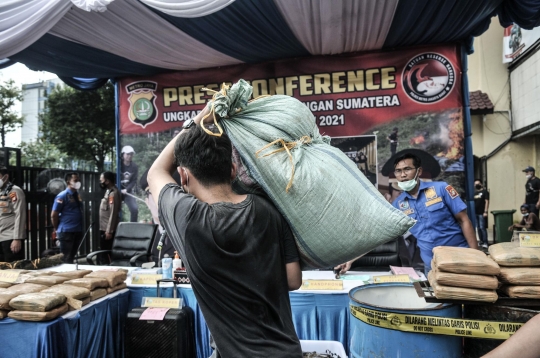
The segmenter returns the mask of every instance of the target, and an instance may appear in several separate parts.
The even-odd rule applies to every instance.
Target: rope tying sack
[[[290,142],[286,142],[281,138],[274,141],[266,145],[255,153],[258,158],[269,156],[283,151],[286,151],[290,161],[291,165],[291,175],[288,183],[286,187],[287,194],[292,185],[294,176],[295,168],[292,155],[291,150],[298,146],[311,143],[312,139],[308,136],[302,136],[298,141]],[[261,152],[276,144],[280,144],[282,147],[271,152],[263,155],[259,156],[260,152]]]
[[[259,99],[272,96],[270,95],[262,95],[248,101],[247,99],[252,95],[252,88],[243,80],[241,80],[231,88],[227,84],[223,83],[220,90],[218,91],[207,88],[202,88],[203,91],[212,92],[212,96],[210,112],[203,117],[199,124],[204,131],[210,135],[220,137],[223,133],[223,129],[219,124],[216,115],[216,111],[221,118],[228,118],[239,112],[249,104]],[[257,158],[269,156],[286,150],[291,166],[291,176],[286,187],[286,193],[292,186],[295,168],[291,152],[296,146],[311,143],[312,139],[308,136],[303,136],[298,141],[290,142],[286,142],[282,139],[278,139],[266,145],[255,153]],[[214,133],[204,126],[204,120],[212,115],[213,121],[219,132],[220,133]],[[264,155],[260,156],[258,154],[276,144],[282,145],[282,147]]]

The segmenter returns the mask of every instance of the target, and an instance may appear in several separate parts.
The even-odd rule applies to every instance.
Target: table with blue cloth
[[[350,338],[349,290],[365,283],[361,280],[344,280],[343,290],[325,291],[315,291],[299,290],[290,293],[290,297],[293,320],[298,337],[302,340],[325,340],[338,341],[342,343],[348,355]],[[195,316],[195,337],[197,349],[197,358],[208,358],[212,353],[209,341],[209,331],[192,289],[189,285],[178,285],[177,296],[183,299],[185,305],[193,309]],[[143,297],[156,297],[156,287],[150,286],[132,285],[128,277],[128,286],[131,291],[129,303],[129,309],[140,306]],[[330,271],[304,271],[302,279],[332,279],[335,275]],[[172,284],[163,284],[161,290],[161,297],[173,297],[173,289]],[[361,273],[349,272],[351,278],[355,275],[381,275],[388,274],[388,272],[369,273],[365,272]]]
[[[112,357],[123,357],[124,324],[128,311],[128,307],[130,292],[128,288],[110,294],[87,305],[80,310],[68,312],[54,320],[43,322],[20,321],[7,318],[0,320],[0,358],[65,358]]]

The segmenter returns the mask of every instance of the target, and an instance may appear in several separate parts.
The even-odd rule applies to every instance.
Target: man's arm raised
[[[158,202],[159,195],[164,186],[170,183],[176,183],[172,176],[172,174],[176,168],[174,161],[174,148],[177,138],[183,134],[186,130],[182,130],[179,134],[170,141],[154,162],[149,170],[147,178],[150,190],[156,201],[156,205],[160,206]],[[195,124],[198,125],[204,116],[209,113],[208,106],[206,106],[194,119]]]

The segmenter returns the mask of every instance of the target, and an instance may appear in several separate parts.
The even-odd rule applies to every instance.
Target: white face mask
[[[524,218],[525,217],[529,216],[529,213],[524,213],[526,214],[522,214]]]
[[[528,179],[530,179],[532,176],[533,175],[527,174],[526,177]]]
[[[74,182],[76,183],[71,182],[71,186],[76,190],[79,190],[81,187],[81,182]]]
[[[417,168],[417,173],[413,179],[406,181],[402,182],[398,182],[398,186],[404,191],[408,192],[412,190],[416,187],[417,183],[418,170]]]

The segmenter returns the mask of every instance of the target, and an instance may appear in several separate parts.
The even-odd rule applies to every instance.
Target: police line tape
[[[524,323],[501,322],[474,320],[432,316],[405,314],[379,311],[356,306],[350,305],[350,311],[353,316],[363,322],[373,326],[407,332],[434,334],[467,337],[497,339],[505,340],[514,334]]]

